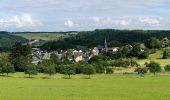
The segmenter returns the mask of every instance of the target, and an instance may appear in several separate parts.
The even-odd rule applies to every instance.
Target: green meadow
[[[162,68],[165,67],[165,66],[170,64],[170,59],[162,59],[164,49],[160,50],[157,50],[156,53],[152,54],[150,54],[148,59],[141,59],[143,60],[139,59],[136,59],[137,61],[140,65],[144,65],[146,61],[147,62],[154,61],[158,63],[159,63]],[[170,49],[170,48],[166,48],[166,49]]]
[[[17,73],[13,74],[10,74],[10,77],[6,77],[2,76],[0,78],[0,100],[170,100],[170,75],[166,74],[163,75],[157,74],[157,76],[153,76],[152,74],[145,75],[145,77],[139,77],[138,75],[134,74],[129,75],[117,74],[113,74],[109,75],[99,74],[93,75],[91,79],[86,79],[86,76],[82,75],[76,75],[72,76],[72,79],[65,79],[66,76],[58,74],[55,75],[48,79],[48,75],[41,74],[37,75],[32,78],[28,78],[26,77],[28,76],[23,73]]]
[[[61,33],[17,33],[19,34],[15,34],[13,35],[20,36],[29,40],[35,39],[36,40],[41,40],[39,39],[43,40],[48,41],[58,40],[59,38],[63,38],[68,36]]]

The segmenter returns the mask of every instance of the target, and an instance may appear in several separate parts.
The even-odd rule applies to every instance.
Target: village
[[[116,53],[120,47],[109,47],[107,46],[107,42],[105,38],[104,45],[102,46],[103,45],[99,45],[96,47],[88,49],[85,53],[83,50],[70,49],[63,51],[65,50],[60,50],[60,52],[56,51],[51,51],[51,52],[46,50],[44,51],[40,50],[40,48],[32,48],[31,52],[32,56],[32,64],[35,64],[36,65],[44,60],[49,60],[52,54],[55,54],[57,58],[58,59],[62,59],[63,57],[67,57],[68,60],[71,61],[75,62],[86,61],[90,60],[93,56],[95,56],[99,55],[100,52],[109,52]],[[140,46],[141,51],[144,51],[146,48],[145,44],[143,43],[141,43]],[[127,47],[132,48],[133,48],[132,45],[126,45]]]
[[[107,47],[107,43],[105,40],[105,46],[98,45],[100,46],[96,47],[95,47],[91,49],[90,48],[87,52],[83,52],[83,50],[70,49],[68,50],[62,51],[64,50],[60,50],[60,52],[54,51],[51,52],[47,51],[43,51],[39,49],[41,48],[32,48],[31,52],[32,54],[32,63],[35,64],[39,64],[37,63],[44,61],[42,60],[50,59],[52,53],[54,53],[58,58],[56,59],[61,59],[61,58],[66,56],[69,52],[69,56],[66,58],[70,61],[78,62],[82,61],[86,61],[90,59],[94,56],[98,55],[100,53],[98,52],[105,51],[107,52],[108,51],[116,52],[117,51],[119,47],[115,47],[109,48]]]

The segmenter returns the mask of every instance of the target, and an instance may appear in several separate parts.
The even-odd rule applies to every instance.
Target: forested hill
[[[15,36],[9,33],[4,31],[0,31],[0,50],[9,50],[13,44],[17,42],[21,42],[24,43],[28,41],[28,40],[24,38],[19,36]]]
[[[170,38],[170,31],[166,31],[148,30],[149,31],[143,30],[123,30],[105,29],[98,30],[100,29],[94,31],[90,31],[80,32],[79,33],[63,40],[57,41],[52,41],[47,43],[42,46],[43,49],[49,49],[54,50],[61,49],[78,48],[87,49],[85,48],[93,47],[99,45],[103,45],[106,37],[108,44],[108,46],[112,47],[113,46],[119,46],[132,43],[135,42],[146,42],[146,40],[152,37],[156,37],[160,39],[166,37]]]

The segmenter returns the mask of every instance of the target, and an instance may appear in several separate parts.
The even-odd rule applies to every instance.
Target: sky
[[[18,31],[71,31],[85,31],[97,29],[127,29],[132,30],[132,29],[155,30],[170,30],[170,0],[0,0],[0,31],[9,31],[13,32]]]

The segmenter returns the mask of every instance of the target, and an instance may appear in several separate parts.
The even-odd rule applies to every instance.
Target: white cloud
[[[64,24],[65,26],[70,28],[76,25],[75,24],[72,20],[68,20],[64,22]]]
[[[92,20],[96,23],[100,25],[109,25],[107,24],[112,25],[120,25],[125,26],[129,25],[130,20],[128,20],[121,18],[117,19],[119,18],[114,18],[108,17],[104,18],[96,17],[91,17],[91,21]]]
[[[147,17],[139,17],[138,21],[139,19],[139,22],[151,25],[158,25],[162,22],[160,21],[163,20],[163,18],[161,17],[157,18]]]
[[[92,17],[89,19],[91,19],[96,22],[99,23],[100,23],[100,18],[98,17]]]
[[[124,26],[125,26],[129,25],[129,21],[125,20],[120,20],[120,24]]]
[[[27,14],[22,14],[24,15],[19,15],[21,16],[17,15],[11,17],[5,18],[0,18],[0,26],[3,27],[14,26],[20,28],[18,27],[31,26],[37,26],[42,24],[40,22],[33,19],[32,16],[33,15]]]

